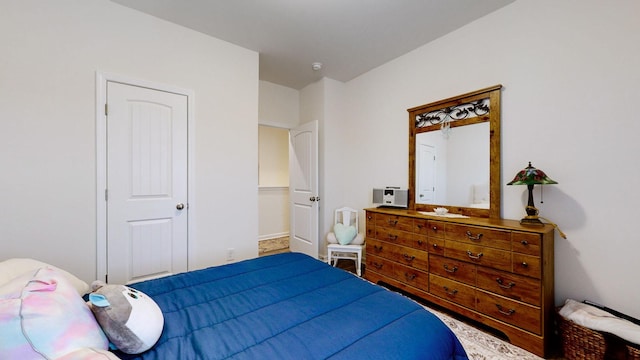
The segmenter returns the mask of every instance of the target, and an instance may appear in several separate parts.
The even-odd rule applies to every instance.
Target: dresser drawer
[[[456,259],[506,271],[512,271],[511,252],[492,248],[455,241],[445,240],[445,257],[453,258]]]
[[[517,275],[511,273],[478,266],[477,269],[477,287],[493,293],[531,304],[531,305],[540,306],[541,289],[541,285],[539,280]],[[430,265],[432,266],[434,262],[430,257]]]
[[[428,240],[427,248],[429,252],[429,253],[438,255],[443,256],[444,256],[445,245],[445,241],[444,239],[436,238],[429,237]]]
[[[541,334],[541,313],[540,308],[529,305],[478,290],[477,293],[477,310],[484,314],[537,334]]]
[[[513,272],[522,275],[524,275],[539,279],[541,278],[541,265],[540,258],[536,256],[533,256],[516,253],[513,253]]]
[[[410,232],[413,231],[413,219],[409,217],[405,217],[401,216],[384,214],[375,214],[375,224],[376,228],[382,227]]]
[[[366,223],[366,231],[365,235],[367,238],[371,238],[375,237],[375,226],[374,222],[368,221]]]
[[[428,289],[428,273],[424,272],[412,267],[407,266],[373,255],[368,255],[366,260],[367,268],[370,271],[375,272],[419,289]]]
[[[387,276],[392,276],[393,272],[393,267],[394,263],[388,260],[378,256],[373,255],[368,252],[366,259],[366,267],[367,271],[372,271]]]
[[[369,239],[366,246],[367,252],[367,256],[370,254],[379,256],[408,266],[412,266],[425,271],[428,271],[428,254],[427,252],[404,246],[389,243],[376,240]]]
[[[429,250],[429,240],[427,236],[426,235],[416,234],[415,233],[411,235],[413,240],[412,243],[408,246],[412,247],[425,251]]]
[[[445,234],[445,223],[438,221],[429,220],[428,223],[428,234],[430,238],[444,238]]]
[[[429,278],[430,282],[429,292],[432,294],[444,299],[451,301],[471,309],[475,308],[475,296],[476,291],[473,287],[451,280],[432,274],[431,273]]]
[[[478,266],[468,263],[431,254],[429,256],[429,272],[443,277],[461,282],[474,286],[476,285],[476,267]]]
[[[516,252],[536,256],[541,256],[541,239],[540,235],[536,234],[517,232],[513,231],[512,234],[512,250]]]
[[[417,218],[415,219],[414,220],[414,225],[413,232],[417,234],[428,235],[429,233],[429,229],[428,224],[429,220],[421,218]]]
[[[376,226],[375,238],[379,240],[396,244],[407,245],[412,244],[412,233],[392,228],[382,227]]]
[[[511,250],[511,231],[506,231],[486,228],[466,225],[454,224],[447,224],[445,228],[445,238],[466,243],[507,250]]]

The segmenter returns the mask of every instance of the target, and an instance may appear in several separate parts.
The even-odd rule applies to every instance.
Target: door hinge
[[[105,103],[104,108],[105,117],[106,116],[108,116],[108,104]]]
[[[105,201],[108,201],[108,189],[105,189],[104,196],[105,194]]]
[[[108,274],[105,274],[105,283],[108,283]]]

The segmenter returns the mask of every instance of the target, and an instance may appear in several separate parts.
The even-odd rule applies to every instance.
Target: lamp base
[[[532,226],[543,227],[544,223],[539,219],[537,215],[533,216],[525,216],[527,217],[521,219],[520,224],[524,226]]]

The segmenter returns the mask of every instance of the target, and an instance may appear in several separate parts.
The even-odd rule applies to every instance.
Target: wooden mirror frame
[[[494,218],[501,218],[501,159],[500,122],[501,84],[487,88],[408,109],[409,115],[409,179],[408,210],[432,212],[434,207],[446,207],[450,213],[460,214],[473,217]],[[416,189],[416,156],[415,152],[416,146],[415,140],[418,133],[440,129],[440,124],[419,127],[416,120],[418,115],[484,100],[488,99],[489,111],[483,115],[449,122],[451,127],[460,126],[489,121],[490,125],[489,136],[490,155],[489,174],[489,209],[485,209],[439,204],[419,204],[415,203]]]

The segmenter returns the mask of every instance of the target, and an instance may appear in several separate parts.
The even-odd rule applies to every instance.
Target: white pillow
[[[0,286],[9,282],[15,278],[28,272],[45,267],[57,270],[66,278],[81,296],[90,292],[90,286],[85,282],[68,272],[51,265],[33,259],[25,258],[13,258],[0,262]]]

